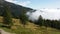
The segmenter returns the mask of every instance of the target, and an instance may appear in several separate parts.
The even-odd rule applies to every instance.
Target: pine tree
[[[23,9],[22,7],[22,11],[20,17],[19,15],[19,20],[20,18],[21,22],[24,26],[24,28],[27,23],[28,19],[28,17],[26,15],[26,9]]]
[[[21,14],[23,15],[20,15],[20,19],[23,25],[25,26],[27,24],[28,18],[25,14]]]
[[[9,7],[4,5],[4,11],[5,9],[4,14],[4,24],[9,25],[8,27],[13,25],[12,18],[11,11],[10,13]]]
[[[43,24],[43,19],[41,15],[40,14],[38,21],[38,23],[41,27]]]

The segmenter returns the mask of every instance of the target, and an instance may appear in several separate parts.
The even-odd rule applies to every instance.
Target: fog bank
[[[25,13],[29,16],[29,19],[35,21],[33,20],[38,20],[38,19],[40,15],[45,19],[56,20],[60,19],[60,9],[40,9],[34,12],[29,12]]]

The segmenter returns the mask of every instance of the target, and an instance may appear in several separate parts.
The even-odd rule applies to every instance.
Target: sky
[[[36,19],[38,19],[39,15],[42,15],[44,17],[42,18],[49,19],[60,19],[60,0],[6,0],[6,1],[14,3],[20,5],[27,7],[28,7],[38,10],[32,13],[27,12],[29,13],[27,14],[31,17],[28,18],[33,19],[31,18]],[[39,12],[42,11],[44,12]],[[31,15],[30,16],[30,14],[31,14]]]
[[[60,0],[5,0],[16,4],[18,4],[23,6],[30,7],[35,9],[46,8],[60,8]]]

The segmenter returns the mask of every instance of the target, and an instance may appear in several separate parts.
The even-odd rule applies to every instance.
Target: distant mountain
[[[17,17],[18,16],[22,14],[20,13],[26,12],[32,10],[33,10],[33,9],[26,7],[20,6],[22,5],[17,5],[13,3],[8,2],[3,0],[0,0],[0,16],[3,16],[4,14],[5,9],[4,11],[4,5],[8,7],[11,12],[11,15],[12,13],[13,17]]]

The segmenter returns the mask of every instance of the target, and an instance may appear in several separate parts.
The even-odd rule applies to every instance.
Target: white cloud
[[[27,12],[27,14],[29,17],[29,19],[33,21],[38,19],[40,14],[39,10],[35,12],[30,13],[32,12]]]
[[[32,2],[28,1],[23,2],[17,3],[17,4],[24,6],[26,6],[30,4]]]
[[[10,2],[14,3],[18,2],[15,0],[4,0]]]
[[[60,19],[60,9],[41,9],[39,10],[38,10],[34,12],[30,13],[28,11],[29,19],[32,20],[37,20],[41,14],[44,19],[56,20],[57,18],[57,20]]]
[[[41,15],[45,18],[48,19],[55,19],[53,20],[58,19],[56,20],[60,19],[60,9],[43,9],[41,10],[45,12],[45,13]]]
[[[6,1],[14,3],[20,5],[25,6],[27,6],[32,2],[28,1],[20,2],[16,0],[6,0]]]

